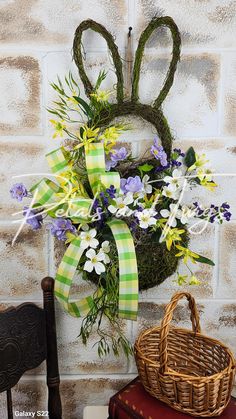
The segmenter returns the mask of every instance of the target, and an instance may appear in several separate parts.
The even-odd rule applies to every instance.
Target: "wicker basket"
[[[145,389],[152,395],[177,410],[198,417],[208,417],[219,416],[226,407],[229,401],[235,372],[235,361],[229,349],[219,341],[200,334],[199,317],[194,299],[188,292],[181,292],[175,294],[166,308],[164,317],[160,327],[151,328],[140,334],[135,344],[135,356],[140,378]],[[188,299],[193,331],[180,328],[171,328],[170,324],[174,310],[179,300],[184,297]]]

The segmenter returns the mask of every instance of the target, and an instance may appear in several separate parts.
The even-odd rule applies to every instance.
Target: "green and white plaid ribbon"
[[[119,266],[119,316],[128,319],[135,320],[137,316],[138,304],[138,276],[136,256],[133,239],[128,227],[124,221],[115,218],[107,223],[111,230],[115,240],[118,252]],[[63,257],[58,269],[55,280],[55,295],[68,313],[76,317],[84,316],[89,312],[93,305],[93,296],[89,296],[74,302],[70,301],[70,291],[75,273],[79,262],[84,250],[80,246],[81,242],[79,237],[75,237],[69,245]],[[120,187],[120,178],[118,173],[108,172],[105,171],[105,158],[104,147],[102,143],[91,143],[85,146],[85,150],[86,164],[89,180],[94,196],[99,192],[99,188],[101,184],[106,187],[113,185],[118,191]],[[37,186],[37,201],[42,205],[46,205],[54,201],[58,202],[58,207],[65,207],[65,203],[61,202],[57,195],[62,189],[49,179],[43,179]],[[86,214],[93,203],[92,199],[81,197],[77,198],[69,204],[68,215],[73,221],[78,222],[82,219],[86,221]],[[48,154],[47,157],[48,163],[53,173],[58,175],[70,169],[62,149],[58,149]],[[75,216],[78,210],[79,215]]]

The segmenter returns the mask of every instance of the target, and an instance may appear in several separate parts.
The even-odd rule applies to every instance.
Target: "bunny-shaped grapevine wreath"
[[[230,221],[229,203],[204,207],[198,202],[182,203],[184,190],[200,187],[213,191],[217,186],[213,180],[211,170],[206,167],[208,162],[205,155],[197,155],[192,147],[185,153],[179,149],[172,149],[172,135],[161,106],[173,83],[175,70],[180,57],[180,36],[177,26],[170,17],[153,18],[141,35],[134,59],[131,100],[125,99],[122,62],[112,35],[100,24],[91,20],[83,21],[76,30],[73,48],[73,54],[88,101],[81,97],[79,86],[70,72],[63,83],[59,78],[57,82],[51,84],[58,95],[53,107],[47,110],[57,118],[51,121],[55,129],[54,137],[65,137],[62,146],[46,155],[53,178],[45,177],[28,191],[23,183],[12,185],[11,195],[19,201],[28,197],[32,198],[30,205],[24,207],[25,220],[35,230],[40,229],[45,222],[54,237],[67,245],[55,278],[55,295],[66,311],[73,316],[84,317],[79,334],[85,344],[95,327],[98,335],[97,347],[100,356],[108,354],[111,350],[117,355],[122,349],[127,356],[132,353],[132,346],[123,333],[121,318],[135,320],[137,316],[139,291],[158,285],[177,270],[180,258],[185,263],[187,271],[186,275],[178,272],[175,280],[179,285],[186,284],[195,285],[201,283],[192,271],[192,264],[203,263],[214,265],[213,261],[189,249],[189,237],[193,222],[203,227],[208,223]],[[140,104],[139,99],[139,84],[141,63],[146,43],[153,31],[162,26],[169,28],[173,39],[172,57],[165,82],[153,105]],[[82,53],[82,34],[87,29],[94,30],[105,39],[112,56],[117,79],[116,92],[117,103],[108,102],[112,92],[101,90],[101,85],[106,76],[104,71],[100,72],[96,84],[92,85],[85,72]],[[125,147],[117,143],[120,134],[131,127],[114,121],[116,117],[135,115],[151,123],[157,132],[147,157],[136,159]],[[70,293],[76,272],[94,289],[88,297],[71,298]],[[111,331],[104,327],[105,318],[111,323]]]

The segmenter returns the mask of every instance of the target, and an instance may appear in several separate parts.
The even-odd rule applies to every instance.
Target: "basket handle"
[[[170,323],[173,317],[173,312],[177,305],[180,299],[186,297],[189,303],[189,308],[191,312],[190,318],[192,322],[192,329],[194,333],[200,333],[201,331],[198,311],[196,305],[195,299],[191,295],[190,293],[186,292],[177,292],[172,296],[171,300],[165,309],[165,314],[161,324],[160,331],[159,354],[160,352],[160,373],[165,374],[167,371],[167,363],[168,359],[167,350],[167,341],[170,328]]]

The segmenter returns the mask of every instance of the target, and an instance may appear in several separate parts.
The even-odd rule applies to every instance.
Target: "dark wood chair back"
[[[43,309],[32,303],[25,303],[0,312],[0,392],[7,391],[7,401],[8,419],[13,419],[13,410],[12,403],[11,388],[16,385],[20,378],[27,370],[34,369],[46,359],[48,394],[48,410],[50,419],[62,419],[62,412],[59,388],[60,381],[58,364],[57,345],[53,288],[54,290],[54,282],[53,278],[47,277],[43,279],[41,284],[43,292]]]

